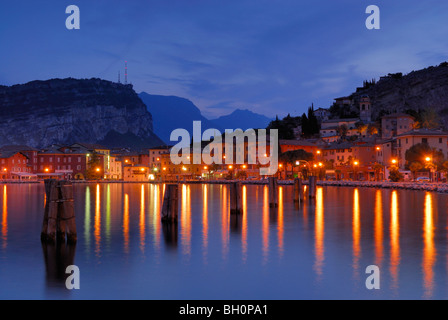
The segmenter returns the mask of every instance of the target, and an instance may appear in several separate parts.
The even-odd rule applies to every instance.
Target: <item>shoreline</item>
[[[428,191],[442,193],[448,193],[448,183],[443,183],[411,182],[397,182],[375,181],[351,181],[341,180],[337,181],[323,180],[317,180],[317,186],[351,187],[375,188],[382,189],[399,189],[421,191]],[[113,183],[130,184],[137,183],[139,184],[144,183],[158,184],[163,183],[176,183],[199,184],[230,184],[236,182],[240,182],[244,185],[268,185],[268,179],[262,180],[201,180],[171,181],[162,182],[158,181],[138,181],[96,180],[72,180],[72,184]],[[36,184],[43,183],[43,180],[33,181],[0,181],[0,184]],[[278,185],[294,185],[294,180],[278,180]],[[302,180],[303,185],[308,185],[308,180]]]

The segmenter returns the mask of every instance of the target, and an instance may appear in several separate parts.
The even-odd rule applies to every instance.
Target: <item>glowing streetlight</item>
[[[246,169],[246,165],[242,165],[242,168],[245,169]]]
[[[100,168],[96,168],[96,172],[99,172],[100,170]]]
[[[206,166],[204,166],[204,170],[207,170],[209,168]]]
[[[183,171],[186,171],[187,169],[184,165],[182,168]]]
[[[431,161],[431,158],[430,157],[426,157],[425,159],[427,162]]]
[[[393,159],[391,160],[392,164],[396,164],[397,162],[397,160],[395,159]]]
[[[318,165],[320,166],[318,167],[320,167],[324,166],[323,165],[322,161],[321,163],[320,161]]]
[[[359,165],[359,163],[360,162],[356,161],[354,163],[355,166]]]
[[[3,168],[3,171],[7,171],[7,168]]]
[[[231,165],[229,165],[228,168],[231,169],[234,167]]]
[[[45,168],[45,172],[49,172],[49,169],[47,168]]]
[[[322,151],[318,150],[316,152],[318,155],[322,153],[320,152]]]

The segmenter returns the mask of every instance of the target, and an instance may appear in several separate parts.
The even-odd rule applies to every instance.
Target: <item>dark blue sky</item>
[[[128,61],[129,79],[137,92],[145,91],[152,94],[175,95],[190,99],[210,118],[229,113],[236,108],[245,108],[270,116],[301,115],[313,101],[315,107],[329,107],[335,97],[349,94],[366,79],[378,78],[390,72],[406,73],[448,60],[448,2],[437,0],[416,1],[412,0],[351,0],[276,1],[270,0],[189,0],[131,1],[101,0],[7,1],[0,2],[0,84],[9,85],[59,77],[89,78],[96,77],[116,81],[119,69],[124,79],[124,60]],[[376,4],[381,10],[381,29],[370,31],[365,28],[366,6]],[[65,8],[72,4],[78,5],[81,12],[81,30],[67,30]]]

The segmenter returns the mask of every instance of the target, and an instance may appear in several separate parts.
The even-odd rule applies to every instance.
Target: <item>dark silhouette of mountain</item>
[[[173,96],[152,95],[142,91],[139,96],[146,105],[153,117],[154,127],[154,131],[166,144],[173,144],[177,142],[170,142],[170,136],[172,131],[179,128],[187,130],[192,138],[193,121],[201,121],[201,126],[202,132],[207,129],[212,128],[222,130],[222,128],[204,117],[201,113],[198,107],[193,104],[190,100],[184,98]]]
[[[193,121],[201,121],[201,126],[202,132],[207,129],[212,128],[219,130],[222,134],[227,129],[235,129],[239,128],[245,130],[249,128],[266,128],[271,120],[265,116],[254,113],[248,110],[236,110],[230,114],[213,120],[210,120],[204,117],[198,107],[193,104],[190,100],[174,96],[169,96],[153,95],[143,92],[138,95],[147,106],[153,117],[154,125],[154,132],[163,140],[168,144],[173,144],[170,141],[170,135],[173,130],[179,128],[186,129],[192,138],[192,131]]]
[[[237,109],[228,115],[222,116],[216,119],[210,120],[214,123],[219,124],[219,126],[228,129],[238,129],[246,130],[250,128],[257,129],[266,128],[272,119],[260,114],[258,114],[246,109],[245,110]]]
[[[130,85],[125,85],[99,79],[68,79],[54,79],[43,81],[34,81],[24,84],[9,86],[0,86],[0,145],[23,144],[38,148],[56,144],[71,144],[77,141],[88,143],[96,143],[103,142],[108,146],[114,146],[119,140],[123,147],[150,147],[164,143],[154,134],[152,117],[146,107]]]

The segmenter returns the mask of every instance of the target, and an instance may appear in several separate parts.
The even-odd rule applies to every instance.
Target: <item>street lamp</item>
[[[427,156],[425,159],[425,160],[427,163],[427,168],[429,168],[430,172],[430,181],[433,182],[433,165],[431,157]]]
[[[354,167],[353,168],[354,174],[354,178],[357,182],[358,179],[357,174],[357,169],[356,169],[359,164],[359,162],[358,161],[354,161],[353,163]]]

